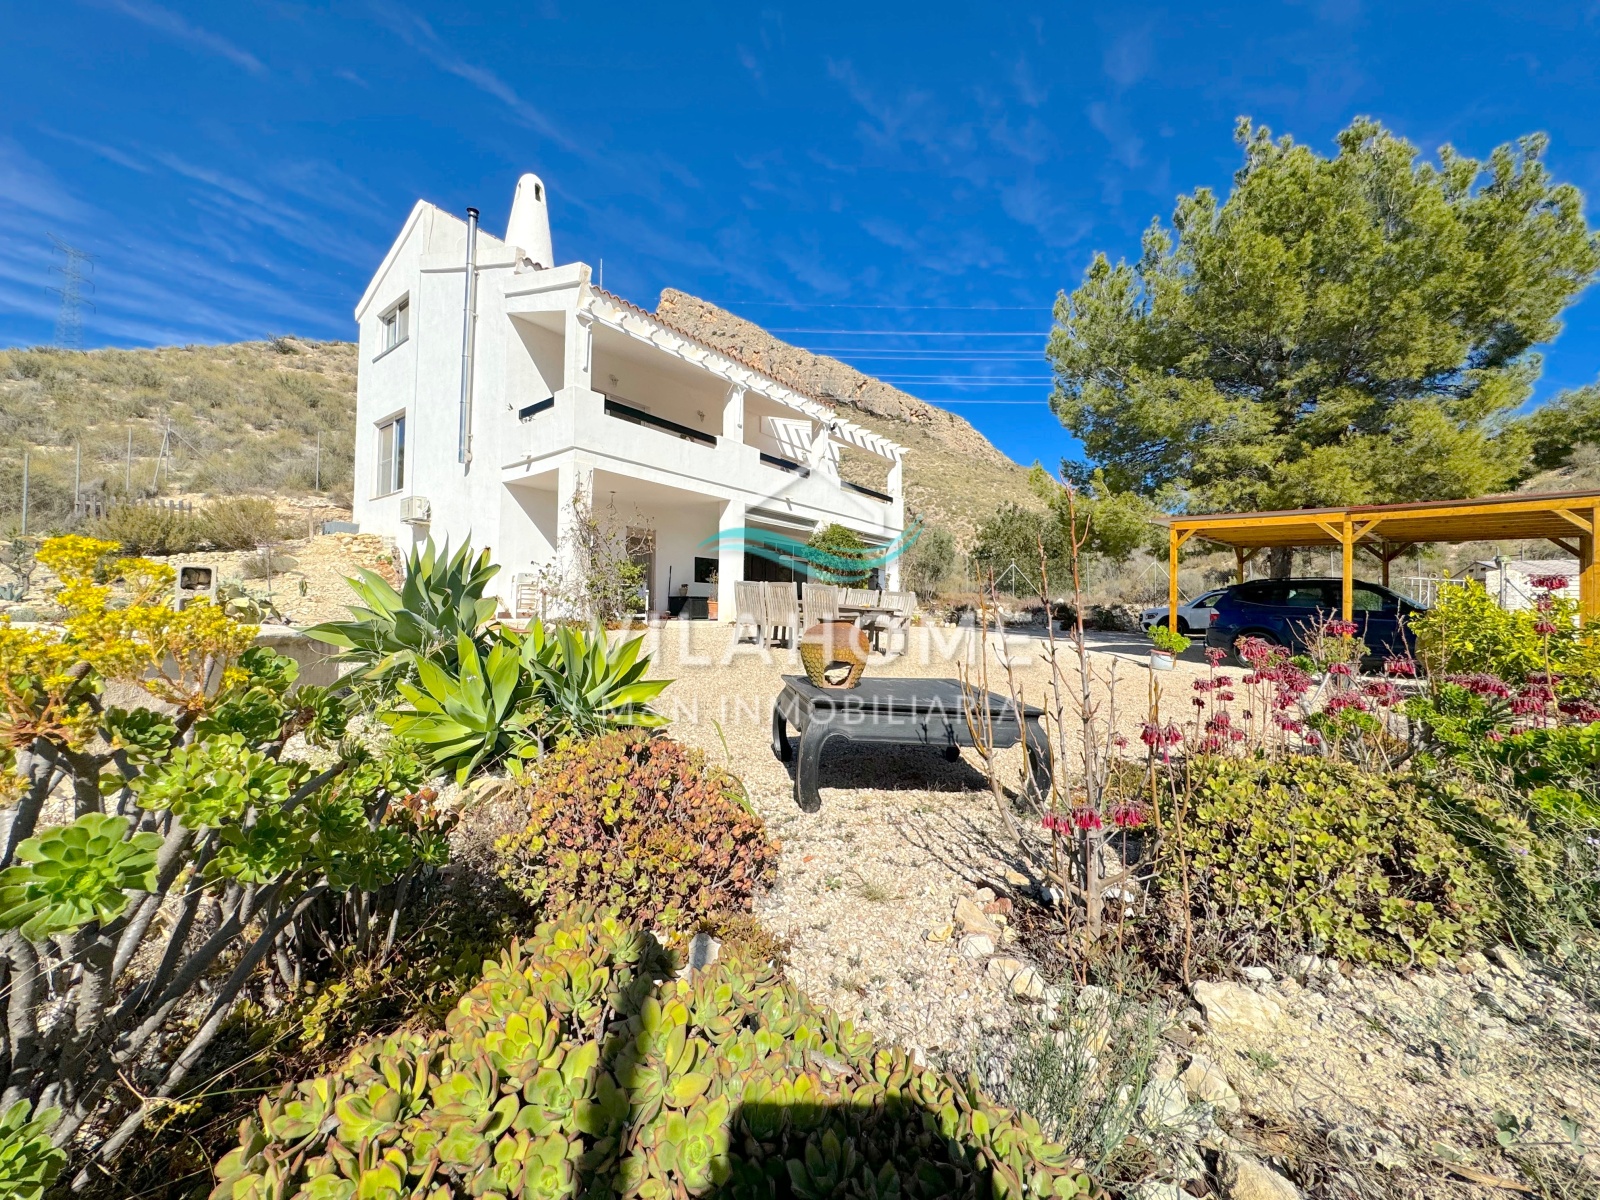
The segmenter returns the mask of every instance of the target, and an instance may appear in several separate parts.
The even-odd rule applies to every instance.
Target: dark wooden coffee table
[[[959,757],[959,748],[974,745],[966,714],[969,701],[957,679],[866,678],[854,689],[822,689],[802,676],[783,676],[784,688],[773,703],[772,740],[774,755],[787,763],[793,754],[787,727],[796,727],[799,743],[794,782],[795,803],[806,813],[820,809],[818,774],[825,746],[834,739],[940,749],[951,762]],[[1024,742],[1028,774],[1027,786],[1043,797],[1050,788],[1050,754],[1038,707],[1023,706],[1020,720],[1010,699],[992,692],[986,694],[994,747],[1002,749]]]

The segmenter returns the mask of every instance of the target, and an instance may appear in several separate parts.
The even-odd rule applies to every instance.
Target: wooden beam
[[[1342,619],[1347,622],[1353,619],[1353,553],[1356,536],[1354,525],[1351,519],[1347,516],[1342,523],[1341,536]]]
[[[1169,618],[1168,629],[1175,633],[1178,629],[1177,609],[1179,600],[1178,567],[1179,551],[1187,537],[1181,538],[1176,526],[1169,531]]]
[[[1245,579],[1246,556],[1244,550],[1236,546],[1234,549],[1236,564],[1236,583],[1243,583]]]
[[[1547,539],[1568,554],[1576,558],[1579,556],[1579,547],[1575,541],[1554,537]]]
[[[1592,532],[1579,537],[1579,582],[1581,619],[1588,622],[1600,616],[1600,563],[1596,563],[1595,536]],[[1600,522],[1600,507],[1590,511],[1590,529],[1595,529]]]
[[[1584,534],[1593,534],[1595,528],[1592,515],[1587,518],[1565,508],[1556,508],[1551,511],[1574,525]]]

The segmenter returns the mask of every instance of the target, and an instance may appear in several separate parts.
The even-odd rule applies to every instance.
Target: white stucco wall
[[[752,391],[739,403],[729,381],[633,332],[603,324],[586,311],[590,269],[581,263],[541,271],[516,264],[504,243],[480,229],[470,463],[458,462],[466,222],[426,204],[418,204],[358,305],[359,341],[354,517],[363,530],[393,537],[403,552],[429,537],[455,545],[469,537],[503,566],[492,587],[509,608],[517,574],[536,570],[557,552],[558,509],[571,497],[558,494],[556,476],[579,465],[638,483],[657,533],[656,603],[664,608],[671,567],[672,591],[691,578],[695,549],[731,511],[741,524],[745,506],[769,505],[819,524],[837,520],[885,542],[900,530],[899,507],[843,490],[821,469],[805,479],[760,463],[757,445],[763,413],[805,420],[807,415]],[[608,417],[593,383],[668,419],[719,436],[732,418],[729,434],[711,447]],[[402,410],[407,418],[405,486],[389,496],[376,496],[377,425]],[[403,295],[410,297],[410,338],[383,354],[380,316]],[[426,497],[432,512],[428,525],[406,524],[400,514],[408,496]],[[523,422],[517,410],[554,397],[554,408]],[[618,487],[618,514],[626,518],[635,498]]]

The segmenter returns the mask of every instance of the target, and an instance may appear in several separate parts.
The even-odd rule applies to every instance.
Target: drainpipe
[[[468,207],[467,212],[467,235],[465,273],[464,323],[459,420],[459,437],[458,462],[469,467],[471,462],[470,434],[472,410],[473,370],[475,335],[476,267],[475,257],[479,210]]]

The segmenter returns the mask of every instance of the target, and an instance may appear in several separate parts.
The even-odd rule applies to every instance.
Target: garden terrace
[[[1390,562],[1417,544],[1547,539],[1579,560],[1580,609],[1585,618],[1600,616],[1600,567],[1595,556],[1595,532],[1600,523],[1600,491],[1587,490],[1409,503],[1275,511],[1174,516],[1163,521],[1169,531],[1169,614],[1175,623],[1178,604],[1177,567],[1181,548],[1194,537],[1234,549],[1238,579],[1242,582],[1246,565],[1263,549],[1335,547],[1341,548],[1342,616],[1348,621],[1352,615],[1355,552],[1364,551],[1381,565],[1383,583],[1388,584]]]

